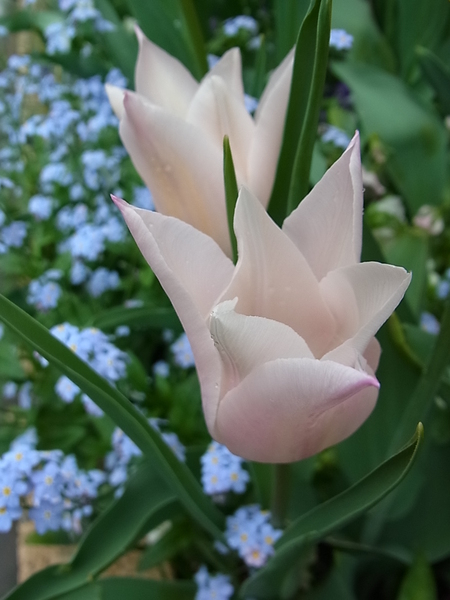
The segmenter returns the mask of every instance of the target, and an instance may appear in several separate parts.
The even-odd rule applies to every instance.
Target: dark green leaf
[[[24,10],[22,11],[17,11],[11,15],[0,18],[0,24],[8,28],[9,32],[14,32],[33,29],[43,33],[49,24],[56,22],[62,22],[63,18],[59,12],[55,11],[40,11]]]
[[[450,70],[446,64],[437,56],[427,49],[419,46],[416,50],[420,65],[425,76],[433,87],[442,110],[445,115],[450,114]]]
[[[382,464],[368,475],[345,491],[313,509],[295,521],[278,541],[275,546],[276,550],[275,554],[264,567],[245,582],[241,590],[241,597],[251,596],[259,600],[271,600],[277,598],[277,591],[287,571],[292,567],[307,548],[333,531],[343,527],[364,513],[381,500],[401,482],[412,466],[423,438],[423,429],[420,423],[415,435],[408,445]]]
[[[386,169],[399,191],[405,198],[411,212],[415,213],[425,201],[428,204],[439,204],[442,199],[447,170],[446,154],[447,136],[443,125],[431,108],[427,110],[421,102],[417,100],[400,79],[373,66],[339,62],[333,63],[332,68],[336,75],[350,87],[355,105],[365,136],[377,136],[382,143],[386,158]]]
[[[309,174],[317,128],[318,115],[326,69],[329,41],[331,6],[330,0],[314,0],[300,28],[296,47],[291,88],[281,149],[273,188],[268,208],[269,215],[280,225],[289,212],[297,205],[308,190],[309,182]]]
[[[283,59],[295,44],[300,26],[305,16],[308,9],[308,1],[300,2],[297,0],[274,0],[274,11],[276,35],[276,49],[277,55],[276,57],[279,63]]]
[[[81,388],[136,444],[157,469],[161,476],[179,497],[180,501],[198,522],[214,536],[221,539],[222,535],[220,528],[223,522],[223,515],[204,494],[200,486],[186,465],[179,461],[160,436],[149,424],[145,418],[120,392],[101,377],[69,349],[50,334],[48,330],[0,294],[0,319],[17,333],[23,339]]]
[[[87,585],[71,593],[59,596],[53,600],[165,600],[193,600],[195,595],[196,587],[193,582],[171,581],[158,581],[145,579],[126,577],[118,577],[104,579]]]
[[[236,238],[233,225],[235,209],[238,193],[238,189],[234,165],[228,136],[224,136],[223,143],[224,162],[223,165],[226,203],[228,226],[232,250],[232,256],[234,264],[236,264],[238,254]]]
[[[115,307],[102,312],[93,316],[93,325],[103,330],[114,329],[119,326],[124,325],[141,329],[147,328],[152,329],[172,329],[181,332],[182,328],[180,323],[178,317],[172,307],[168,308],[163,308],[152,306],[143,306],[135,308]]]

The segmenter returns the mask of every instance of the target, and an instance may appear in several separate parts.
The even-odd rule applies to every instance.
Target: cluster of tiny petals
[[[231,453],[225,446],[213,441],[208,447],[207,451],[201,458],[201,478],[204,492],[209,495],[217,495],[226,493],[230,491],[240,494],[245,492],[250,477],[248,472],[243,467],[243,459]]]
[[[235,550],[243,560],[247,566],[257,568],[262,567],[274,552],[273,544],[282,536],[282,530],[274,528],[270,522],[270,512],[261,510],[258,505],[250,505],[239,508],[233,516],[227,517],[225,535],[228,545]]]
[[[197,572],[194,577],[196,583],[198,587],[195,600],[229,600],[232,596],[234,592],[234,588],[230,581],[230,577],[223,574],[210,575],[204,565]]]
[[[50,332],[78,356],[90,365],[94,370],[112,384],[125,377],[128,360],[128,355],[112,344],[108,336],[98,329],[94,328],[81,329],[68,323],[64,323],[53,327]],[[63,375],[58,380],[55,387],[56,394],[65,402],[71,403],[81,391],[76,384]],[[101,416],[103,413],[86,394],[82,394],[81,399],[87,412],[95,416]],[[41,358],[41,362],[44,366],[48,363]]]
[[[92,501],[97,497],[98,489],[105,481],[105,475],[99,470],[86,471],[79,469],[74,456],[65,456],[60,450],[46,451],[36,451],[37,436],[35,431],[31,429],[14,441],[9,450],[0,459],[0,532],[6,532],[10,530],[12,523],[22,517],[24,504],[29,501],[28,516],[34,522],[36,530],[39,534],[60,529],[81,533],[83,518],[92,515]]]

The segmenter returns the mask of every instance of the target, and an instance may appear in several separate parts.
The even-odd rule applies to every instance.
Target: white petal
[[[354,138],[347,149],[325,174],[309,194],[283,223],[283,230],[302,252],[319,281],[331,270],[358,263],[360,259],[362,235],[363,190],[360,157],[359,135],[355,134]]]
[[[211,76],[202,82],[198,91],[192,101],[186,118],[187,122],[197,127],[204,132],[215,145],[222,151],[224,135],[228,135],[236,171],[242,177],[247,178],[247,161],[254,131],[254,122],[246,110],[243,99],[239,100],[228,90],[224,80],[217,76]]]
[[[335,342],[337,346],[343,342],[360,353],[364,353],[371,339],[396,308],[403,297],[411,279],[411,275],[402,268],[374,262],[367,262],[336,270],[328,274],[322,281],[320,285],[323,297],[325,298],[338,326]],[[328,355],[334,360],[332,352]]]
[[[205,76],[203,81],[205,81],[211,77],[216,76],[220,77],[226,84],[228,90],[242,102],[244,102],[244,91],[242,77],[242,66],[240,50],[237,48],[231,48],[221,57],[213,67]]]
[[[219,403],[216,424],[212,434],[219,442],[224,444],[234,453],[247,459],[264,462],[292,462],[312,455],[348,436],[361,425],[373,409],[377,395],[378,383],[374,377],[330,361],[321,361],[306,358],[302,359],[281,359],[264,364],[251,372],[238,387],[231,390]],[[364,393],[366,388],[374,388],[370,393]]]
[[[257,199],[246,189],[242,187],[236,206],[234,226],[238,243],[239,258],[231,284],[223,296],[223,300],[238,298],[237,311],[242,314],[265,317],[288,325],[304,339],[315,356],[320,356],[327,348],[334,336],[335,330],[334,320],[321,296],[319,286],[304,258],[291,241],[270,218]]]
[[[265,89],[255,115],[255,131],[249,158],[248,177],[248,186],[261,202],[266,207],[272,190],[281,146],[292,75],[293,51],[284,60],[278,68],[273,72]]]
[[[214,422],[219,395],[221,366],[219,355],[214,346],[206,321],[218,297],[231,278],[234,266],[212,239],[189,225],[176,219],[153,212],[133,207],[122,200],[113,197],[123,216],[138,246],[169,297],[184,327],[191,345],[202,390],[202,397],[206,421],[209,427]]]
[[[105,90],[112,108],[118,119],[121,120],[124,114],[124,105],[123,103],[125,94],[125,90],[115,86],[109,84],[105,84]]]
[[[220,354],[223,367],[221,396],[236,386],[253,370],[260,365],[279,358],[314,358],[306,343],[295,331],[286,325],[269,319],[255,316],[246,316],[236,313],[234,309],[238,299],[222,302],[212,310],[210,321],[210,329],[212,338]]]
[[[222,149],[217,147],[197,128],[147,102],[139,96],[128,91],[125,97],[125,115],[121,122],[120,129],[121,138],[130,155],[137,170],[152,193],[157,210],[185,221],[213,238],[230,255],[231,249],[227,222],[223,182]]]
[[[191,100],[199,85],[183,64],[162,49],[146,38],[142,31],[136,26],[136,33],[139,44],[139,50],[135,73],[135,84],[137,93],[142,95],[148,100],[156,105],[164,108],[177,116],[184,117],[186,113]]]

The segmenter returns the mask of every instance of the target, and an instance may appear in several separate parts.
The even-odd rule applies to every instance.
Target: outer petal
[[[115,86],[109,84],[105,84],[105,88],[109,101],[114,112],[119,120],[123,119],[124,113],[124,107],[123,103],[125,94],[125,90]]]
[[[369,398],[357,395],[367,387],[378,387],[378,381],[368,374],[328,361],[321,361],[306,358],[302,359],[281,359],[267,363],[256,369],[220,401],[215,428],[210,432],[218,441],[224,444],[234,453],[250,460],[265,462],[289,462],[305,458],[348,436],[361,425],[373,408],[376,397],[376,388]]]
[[[230,48],[219,60],[209,72],[205,76],[203,80],[204,81],[211,77],[216,76],[220,77],[225,82],[227,89],[243,103],[244,101],[244,91],[242,79],[242,66],[240,50],[237,48]]]
[[[334,343],[338,345],[343,342],[350,347],[363,354],[370,340],[395,309],[401,300],[411,280],[411,275],[402,268],[374,262],[367,262],[336,270],[328,274],[321,282],[320,287],[338,326]],[[332,352],[327,355],[334,361]]]
[[[265,207],[267,205],[273,185],[282,139],[292,76],[293,58],[293,52],[290,53],[272,74],[260,101],[255,117],[256,126],[248,162],[248,185]]]
[[[229,254],[231,250],[227,222],[224,193],[222,166],[222,150],[218,148],[197,128],[151,104],[135,94],[127,92],[124,102],[125,114],[120,126],[120,134],[137,170],[152,193],[157,210],[185,221],[212,237]]]
[[[363,189],[361,171],[359,136],[357,132],[348,148],[326,173],[310,193],[287,218],[283,225],[283,229],[304,255],[319,281],[331,270],[358,263],[360,259],[362,234]]]
[[[184,66],[184,65],[145,37],[140,28],[136,26],[136,33],[139,44],[139,51],[135,71],[135,85],[137,93],[142,95],[148,100],[156,105],[164,108],[175,115],[182,117],[186,114],[190,102],[198,87],[198,83]]]
[[[187,224],[175,219],[154,212],[136,208],[117,198],[112,198],[120,209],[138,246],[168,295],[187,333],[194,355],[202,392],[204,411],[207,424],[211,426],[214,421],[219,394],[220,374],[221,370],[219,354],[214,347],[206,321],[216,299],[231,278],[234,266],[212,239]]]
[[[282,323],[261,317],[253,316],[245,316],[235,312],[234,307],[237,302],[237,298],[232,301],[225,301],[214,308],[211,314],[210,321],[211,336],[222,360],[222,376],[221,397],[236,386],[257,367],[267,362],[282,358],[314,358],[306,343],[294,330]]]
[[[287,236],[273,222],[259,202],[249,191],[242,188],[236,206],[234,223],[238,244],[239,258],[233,279],[222,300],[238,297],[237,311],[242,314],[265,317],[288,325],[303,337],[315,356],[320,356],[327,348],[334,336],[335,328],[334,320],[321,296],[319,286],[304,258]]]
[[[244,100],[239,100],[234,94],[229,92],[225,81],[217,76],[210,76],[203,81],[192,101],[186,118],[187,122],[201,129],[218,148],[222,149],[224,135],[228,135],[230,139],[230,144],[237,173],[246,179],[247,173],[247,162],[254,131],[254,124],[252,119],[245,108]]]

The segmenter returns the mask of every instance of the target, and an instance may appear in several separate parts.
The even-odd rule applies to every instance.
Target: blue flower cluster
[[[46,451],[36,451],[37,437],[35,430],[30,429],[12,443],[10,450],[0,458],[0,532],[6,532],[10,530],[13,522],[22,517],[24,508],[28,508],[28,516],[35,524],[36,531],[40,534],[61,529],[78,534],[82,532],[82,521],[93,513],[92,501],[97,497],[99,488],[105,481],[105,474],[98,470],[86,471],[79,469],[75,456],[65,456],[60,450]]]
[[[243,467],[243,459],[233,454],[224,446],[214,441],[208,447],[207,451],[201,458],[201,479],[204,491],[207,495],[217,495],[226,493],[230,491],[240,494],[245,492],[250,477],[248,472]]]
[[[265,564],[268,558],[274,554],[273,544],[282,536],[282,530],[274,528],[270,522],[270,511],[262,511],[258,505],[250,505],[239,508],[234,515],[227,517],[225,535],[227,543],[230,547],[236,550],[247,566],[259,568]]]
[[[35,306],[38,310],[44,312],[57,306],[60,297],[62,293],[62,288],[57,282],[63,275],[62,271],[55,269],[51,269],[47,271],[37,279],[32,281],[29,286],[27,300],[28,303]]]
[[[129,358],[127,354],[112,344],[108,336],[96,328],[81,329],[67,323],[65,323],[54,327],[50,330],[52,334],[91,366],[97,372],[112,384],[125,377]],[[81,391],[79,387],[64,375],[58,379],[55,388],[56,393],[64,401],[71,404]],[[83,392],[81,399],[86,411],[94,416],[103,416],[103,411]],[[48,362],[41,358],[41,363],[45,366]]]
[[[205,566],[202,566],[197,572],[194,577],[196,583],[198,587],[197,592],[195,596],[195,600],[229,600],[232,596],[234,592],[234,588],[230,581],[230,577],[226,575],[220,574],[213,576],[209,574]]]
[[[328,125],[325,132],[321,136],[322,141],[326,143],[328,142],[339,148],[346,149],[350,142],[350,138],[345,132],[334,126]]]
[[[129,468],[133,463],[133,459],[142,455],[141,451],[136,445],[120,428],[116,428],[113,433],[112,438],[112,451],[106,456],[105,463],[106,468],[109,473],[108,480],[113,487],[120,486],[127,480]],[[151,426],[158,431],[165,442],[169,446],[180,461],[184,462],[186,450],[175,433],[171,432],[163,432],[160,427],[166,423],[158,419],[148,419]],[[120,495],[123,491],[123,487],[119,487],[116,491],[116,495]]]
[[[59,0],[59,8],[64,14],[62,20],[57,20],[52,22],[45,28],[46,46],[47,53],[51,55],[58,53],[66,53],[70,51],[73,39],[77,36],[77,27],[80,23],[84,23],[88,22],[92,23],[95,30],[101,32],[111,31],[115,28],[112,23],[104,19],[100,11],[95,8],[93,0]],[[89,47],[85,46],[81,52],[89,52]]]

